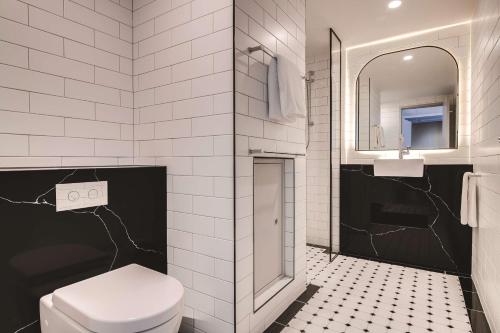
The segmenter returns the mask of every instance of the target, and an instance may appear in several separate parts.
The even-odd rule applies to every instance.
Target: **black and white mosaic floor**
[[[367,332],[380,333],[427,332],[450,333],[472,332],[468,312],[471,311],[464,300],[460,279],[456,276],[339,255],[329,264],[328,255],[323,249],[308,247],[307,258],[308,290],[286,311],[276,321],[266,332],[313,333],[317,332],[360,333]]]
[[[306,273],[307,280],[307,284],[310,284],[313,279],[321,272],[325,269],[329,262],[329,256],[328,252],[324,249],[319,247],[311,246],[307,246],[307,251],[306,255],[307,259],[307,275]]]

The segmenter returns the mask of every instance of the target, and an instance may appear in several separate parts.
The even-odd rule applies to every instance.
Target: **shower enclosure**
[[[336,256],[335,252],[339,252],[340,248],[340,175],[341,151],[341,133],[342,119],[341,115],[342,101],[342,43],[340,39],[333,29],[330,29],[330,128],[330,209],[330,245],[330,261]]]
[[[315,56],[308,59],[306,66],[307,123],[306,127],[307,161],[307,244],[323,248],[330,254],[338,252],[339,248],[339,187],[340,141],[340,120],[341,92],[340,88],[341,80],[341,41],[332,30],[330,34],[330,49],[321,54]]]

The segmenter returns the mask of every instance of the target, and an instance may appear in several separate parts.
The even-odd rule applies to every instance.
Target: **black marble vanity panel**
[[[90,169],[51,169],[16,171],[0,171],[0,297],[0,332],[40,332],[39,321],[39,298],[61,287],[132,263],[136,263],[166,273],[167,268],[166,249],[166,167],[118,167]],[[55,212],[55,184],[97,181],[108,181],[108,205],[61,212]]]
[[[461,275],[470,276],[471,266],[472,228],[460,224],[460,204],[463,173],[473,170],[471,165],[425,165],[424,177],[413,178],[407,177],[373,177],[373,165],[342,165],[340,173],[340,250],[342,254],[367,258]]]

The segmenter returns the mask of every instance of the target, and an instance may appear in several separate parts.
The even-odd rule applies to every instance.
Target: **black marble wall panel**
[[[340,249],[342,254],[358,256],[456,274],[470,275],[471,267],[472,228],[460,224],[460,204],[463,172],[472,171],[472,165],[426,165],[423,178],[373,177],[373,165],[342,165],[340,179]]]
[[[58,169],[15,171],[0,171],[0,314],[0,332],[40,332],[38,303],[40,297],[58,288],[131,263],[136,263],[166,273],[166,167],[120,167],[116,168],[82,169]],[[55,212],[55,184],[60,183],[88,182],[97,180],[108,181],[108,205],[61,212]]]

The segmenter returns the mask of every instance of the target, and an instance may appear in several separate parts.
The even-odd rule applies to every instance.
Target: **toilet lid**
[[[116,270],[58,289],[53,293],[52,300],[55,307],[69,317],[90,331],[102,333],[131,333],[144,331],[163,324],[179,313],[182,309],[182,302],[184,291],[183,286],[174,278],[136,264],[132,264]]]

